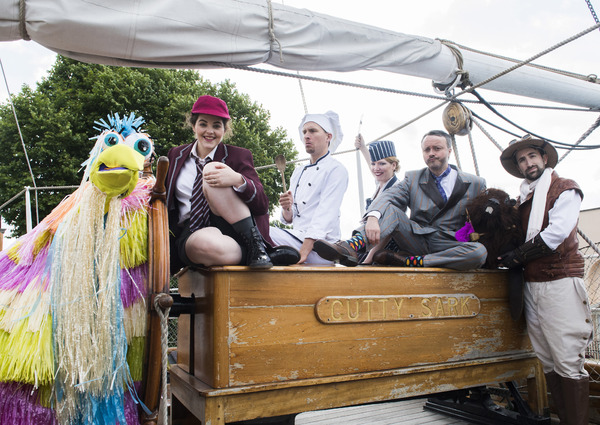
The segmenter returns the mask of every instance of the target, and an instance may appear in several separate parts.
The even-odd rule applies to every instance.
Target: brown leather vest
[[[577,225],[569,235],[557,248],[553,254],[539,258],[528,263],[525,267],[525,281],[540,282],[557,280],[566,277],[578,277],[583,278],[584,272],[584,259],[578,249]],[[547,197],[544,214],[542,229],[545,229],[549,223],[548,211],[553,207],[556,200],[563,191],[573,189],[577,191],[583,199],[583,193],[575,181],[558,177],[557,173],[553,172],[550,186]],[[532,206],[532,194],[530,194],[524,202],[519,206],[524,232],[526,233]]]

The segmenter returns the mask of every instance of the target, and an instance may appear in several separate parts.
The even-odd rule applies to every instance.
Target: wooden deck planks
[[[405,400],[348,407],[301,413],[295,417],[295,425],[420,425],[468,425],[469,423],[443,414],[426,410],[423,407],[426,401],[425,397],[420,399]]]

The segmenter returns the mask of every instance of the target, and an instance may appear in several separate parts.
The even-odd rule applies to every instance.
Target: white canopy
[[[0,0],[0,42],[28,38],[58,53],[81,61],[113,65],[180,68],[214,68],[216,62],[237,65],[253,65],[263,63],[291,70],[320,71],[350,71],[374,69],[427,78],[439,83],[452,83],[458,68],[455,57],[448,48],[436,40],[402,34],[333,17],[262,0],[35,0]],[[488,89],[591,108],[600,108],[600,85],[539,69],[523,67],[486,85]],[[468,73],[474,85],[513,65],[514,63],[463,50],[464,68]]]

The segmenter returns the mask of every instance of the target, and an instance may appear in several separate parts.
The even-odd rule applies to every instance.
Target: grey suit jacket
[[[459,171],[453,192],[445,204],[427,167],[423,169],[406,172],[404,180],[399,184],[387,190],[375,199],[367,212],[378,211],[384,214],[385,209],[391,204],[405,212],[410,207],[410,214],[411,226],[415,234],[428,234],[441,230],[453,236],[455,232],[465,224],[466,218],[466,205],[475,197],[486,189],[486,183],[483,178]]]

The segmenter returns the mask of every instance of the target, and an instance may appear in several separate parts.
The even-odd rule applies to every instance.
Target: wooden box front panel
[[[506,356],[530,350],[524,322],[513,322],[509,315],[506,274],[499,272],[459,272],[436,269],[410,269],[393,272],[388,268],[298,267],[275,268],[265,272],[254,272],[242,267],[224,267],[193,280],[192,287],[203,286],[211,306],[206,314],[196,317],[195,376],[216,388],[363,373],[439,363]],[[469,296],[474,296],[473,302],[465,299]]]

